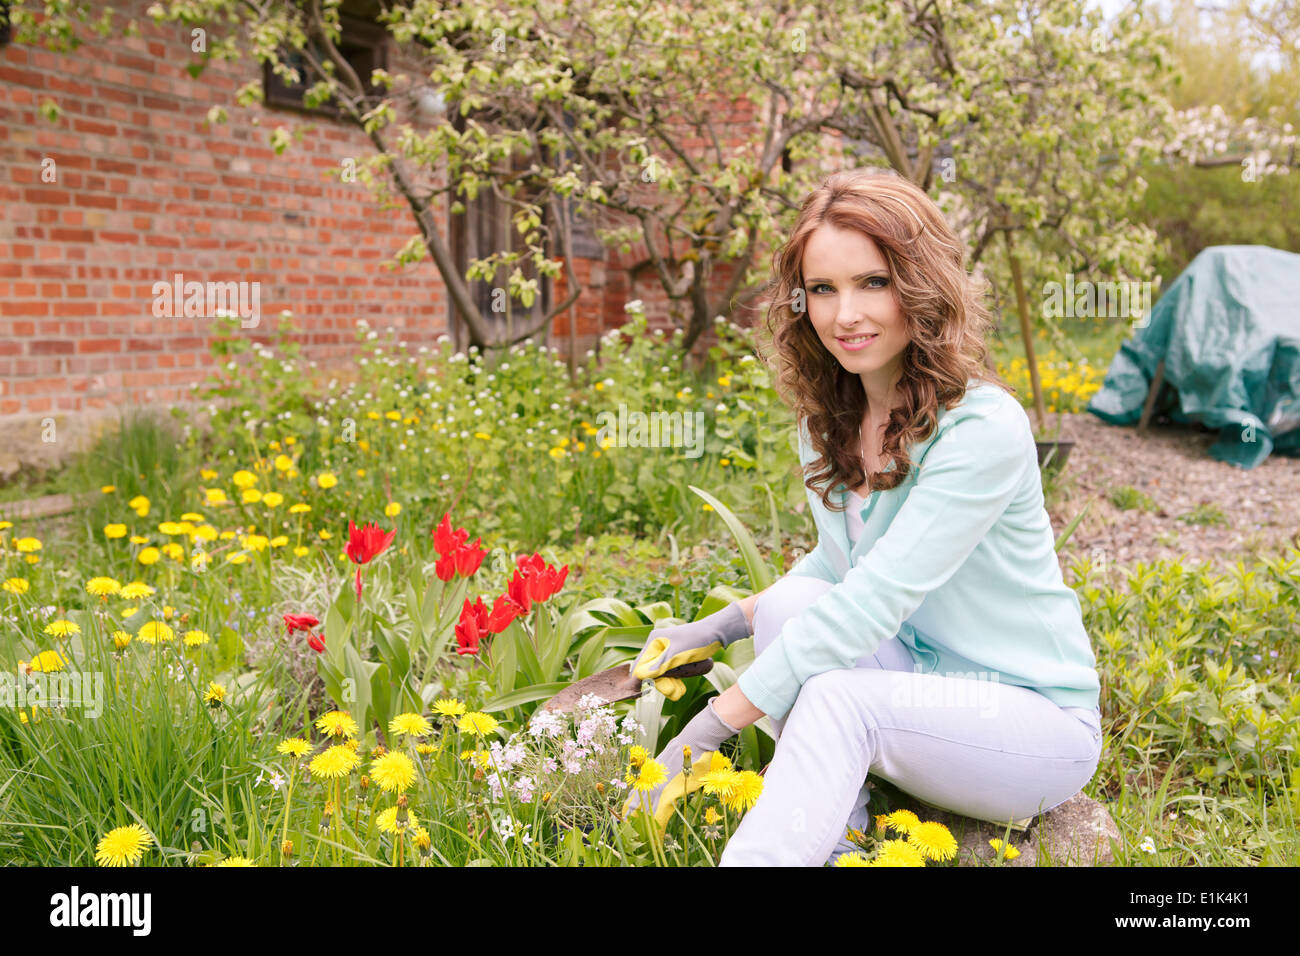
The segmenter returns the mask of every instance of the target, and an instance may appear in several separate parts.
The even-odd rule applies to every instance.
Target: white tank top
[[[860,513],[866,499],[850,489],[847,496],[847,507],[845,512],[848,537],[852,547],[862,535],[865,525],[861,518]]]

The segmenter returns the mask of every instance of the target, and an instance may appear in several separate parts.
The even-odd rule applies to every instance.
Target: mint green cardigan
[[[919,672],[973,676],[1031,688],[1063,707],[1097,708],[1101,683],[1077,595],[1063,580],[1054,548],[1055,538],[1044,504],[1035,443],[1028,417],[1016,398],[996,386],[971,378],[966,395],[951,409],[939,408],[936,428],[929,438],[911,446],[912,472],[897,488],[869,495],[860,512],[866,528],[850,550],[844,512],[827,511],[816,493],[806,488],[819,543],[788,572],[822,579],[835,586],[785,623],[778,637],[739,677],[740,690],[763,713],[781,719],[791,709],[805,680],[834,668],[849,668],[896,634],[911,650]],[[803,421],[799,427],[799,460],[806,465],[814,456]],[[836,501],[843,502],[847,491],[841,483],[832,491]]]

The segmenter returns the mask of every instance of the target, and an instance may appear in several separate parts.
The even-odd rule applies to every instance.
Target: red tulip
[[[463,577],[470,577],[479,569],[487,552],[480,547],[481,538],[477,538],[473,544],[459,547],[452,553],[455,563],[457,573]]]
[[[568,565],[558,569],[545,563],[538,553],[526,557],[522,556],[517,559],[517,570],[508,585],[508,592],[511,598],[528,612],[533,602],[544,602],[561,590],[567,577]]]
[[[505,630],[514,619],[524,613],[523,609],[508,596],[504,594],[497,597],[488,619],[487,630],[493,634],[498,634]]]
[[[349,538],[346,548],[347,557],[358,565],[355,582],[358,602],[362,594],[361,571],[360,565],[367,563],[382,553],[395,539],[396,530],[386,532],[375,523],[368,523],[359,529],[353,521],[349,520]]]
[[[308,614],[284,614],[283,619],[289,635],[298,630],[311,630],[309,629],[316,626],[320,623],[317,618]]]
[[[479,596],[473,606],[466,598],[460,617],[455,629],[458,644],[457,653],[463,655],[476,655],[479,650],[479,640],[488,634],[488,610]]]
[[[307,641],[308,645],[316,652],[321,653],[325,651],[325,643],[322,635],[317,635],[309,634]]]
[[[445,513],[439,524],[431,532],[434,538],[435,549],[439,555],[444,556],[454,551],[468,539],[468,532],[463,528],[452,530],[449,513]]]

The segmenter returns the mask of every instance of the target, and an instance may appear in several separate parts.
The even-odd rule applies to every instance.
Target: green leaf
[[[480,711],[489,713],[502,711],[526,703],[538,700],[548,700],[570,685],[564,681],[555,682],[534,684],[496,697],[481,706]]]
[[[772,572],[761,556],[751,534],[733,512],[714,497],[701,489],[691,485],[689,489],[706,501],[723,520],[735,539],[749,574],[752,590],[756,593],[766,589],[773,581]]]

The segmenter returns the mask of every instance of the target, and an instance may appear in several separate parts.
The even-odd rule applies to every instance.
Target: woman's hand
[[[741,731],[721,719],[713,708],[716,697],[708,700],[705,707],[669,742],[654,760],[666,769],[666,779],[648,791],[634,791],[622,808],[624,817],[638,809],[654,815],[661,832],[666,827],[678,799],[700,787],[702,776],[709,771],[712,755],[722,743]],[[690,773],[686,773],[686,750],[690,748]]]
[[[684,684],[676,678],[657,679],[665,672],[683,664],[702,660],[713,655],[736,640],[749,636],[751,627],[739,602],[733,602],[724,609],[698,621],[653,629],[641,653],[630,669],[631,675],[640,679],[656,679],[656,687],[669,699],[678,700],[686,690]]]

